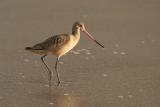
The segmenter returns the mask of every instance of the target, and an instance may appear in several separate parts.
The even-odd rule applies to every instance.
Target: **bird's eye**
[[[81,23],[79,26],[82,27]]]

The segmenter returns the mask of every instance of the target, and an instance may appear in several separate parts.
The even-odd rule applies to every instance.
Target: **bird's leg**
[[[49,82],[49,86],[51,86],[51,82],[52,72],[49,68],[47,64],[45,63],[44,58],[48,55],[45,55],[41,57],[41,60],[43,64],[44,64],[47,69],[49,74],[49,79],[48,77]]]
[[[61,57],[57,57],[55,65],[55,69],[57,78],[58,79],[57,86],[59,86],[60,82],[58,71],[58,66],[59,58]]]

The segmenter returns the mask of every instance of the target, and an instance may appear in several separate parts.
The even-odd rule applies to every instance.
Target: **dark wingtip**
[[[31,50],[33,48],[29,47],[26,47],[25,50]]]

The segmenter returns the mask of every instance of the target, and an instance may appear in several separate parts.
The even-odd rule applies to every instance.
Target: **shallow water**
[[[131,0],[130,1],[126,0],[107,0],[93,1],[89,0],[83,1],[77,1],[71,0],[67,1],[35,0],[16,0],[12,1],[8,0],[1,0],[0,3],[0,48],[1,52],[0,57],[0,107],[107,107],[156,107],[160,106],[160,85],[159,73],[160,67],[160,36],[159,38],[160,18],[160,2],[157,0],[143,0],[139,1]],[[23,49],[27,46],[31,46],[42,41],[52,35],[71,31],[72,23],[76,20],[81,20],[85,22],[87,30],[99,41],[106,47],[102,49],[82,34],[80,42],[72,51],[60,59],[59,70],[60,76],[62,83],[59,88],[55,87],[56,81],[55,72],[53,75],[51,90],[48,86],[47,78],[47,72],[45,72],[45,68],[40,61],[40,56],[27,52]],[[49,55],[45,60],[54,71],[55,57]]]

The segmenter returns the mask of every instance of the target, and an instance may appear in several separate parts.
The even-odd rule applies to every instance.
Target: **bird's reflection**
[[[50,99],[49,97],[50,102],[53,102],[55,107],[56,104],[56,107],[80,107],[80,96],[76,93],[72,91],[71,92],[63,90],[64,89],[50,89],[49,94]]]

